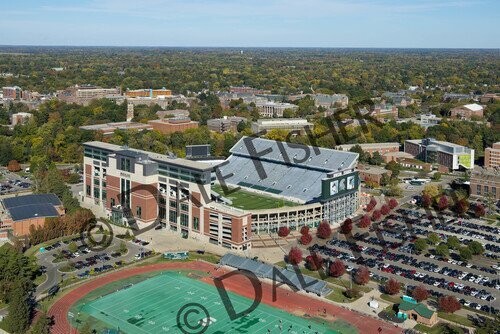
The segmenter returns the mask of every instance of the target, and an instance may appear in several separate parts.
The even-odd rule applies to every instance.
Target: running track
[[[276,302],[272,302],[272,284],[262,283],[262,302],[271,306],[280,308],[294,314],[298,313],[321,317],[325,309],[329,317],[334,317],[345,321],[356,327],[360,333],[379,333],[379,327],[383,329],[380,333],[402,333],[402,329],[390,324],[343,308],[305,295],[278,288]],[[182,269],[207,271],[213,276],[219,276],[227,272],[216,268],[211,264],[199,261],[183,262],[163,263],[131,268],[115,272],[99,277],[72,290],[61,298],[50,308],[48,315],[54,317],[54,324],[51,330],[52,334],[78,334],[77,330],[71,327],[67,319],[67,315],[72,305],[92,291],[100,287],[115,281],[124,279],[132,276],[155,271],[168,270],[177,270]],[[235,275],[222,281],[226,289],[249,298],[253,299],[254,291],[248,279],[241,275]],[[213,285],[213,280],[207,277],[202,280]]]

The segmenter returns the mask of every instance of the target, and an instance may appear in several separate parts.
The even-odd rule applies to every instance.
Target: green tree
[[[461,245],[461,243],[459,239],[455,236],[449,236],[447,239],[447,244],[449,248],[457,250]]]
[[[483,246],[480,242],[476,241],[471,241],[467,246],[467,247],[471,252],[474,255],[479,255],[483,254],[485,250]]]
[[[127,247],[126,243],[122,241],[121,243],[120,241],[119,250],[118,250],[121,254],[125,254],[127,251]]]
[[[369,159],[369,163],[373,165],[381,165],[383,163],[383,159],[379,152],[377,151],[375,151]]]
[[[445,243],[440,243],[440,244],[436,246],[435,251],[437,255],[440,255],[444,257],[449,257],[449,249],[447,244]]]
[[[461,259],[465,261],[467,261],[471,259],[473,255],[471,251],[468,247],[461,247],[459,250],[459,254]]]
[[[429,233],[427,237],[427,240],[429,244],[434,245],[438,244],[440,241],[441,240],[439,236],[435,233]]]
[[[78,247],[75,242],[71,242],[68,246],[68,250],[72,253],[73,253],[77,252],[78,248]]]
[[[40,314],[37,320],[33,326],[31,330],[30,334],[50,334],[50,330],[52,325],[52,319],[48,317],[47,317],[45,313],[41,313],[43,314]]]
[[[426,250],[428,246],[427,240],[422,238],[419,238],[414,242],[415,248],[418,252],[422,252]]]
[[[25,333],[29,325],[31,317],[33,303],[30,296],[31,291],[26,291],[22,285],[22,284],[16,285],[11,292],[9,297],[9,301],[7,309],[8,310],[8,314],[4,320],[4,323],[8,331],[12,333]]]
[[[436,172],[432,175],[431,179],[434,181],[438,181],[440,180],[442,175],[441,174],[440,172]]]
[[[360,145],[354,145],[350,150],[350,152],[358,153],[359,155],[359,156],[358,160],[363,163],[364,163],[368,162],[369,158],[369,154],[363,151],[363,150]]]

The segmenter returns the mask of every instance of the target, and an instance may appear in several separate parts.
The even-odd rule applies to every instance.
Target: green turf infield
[[[232,206],[238,208],[245,210],[264,209],[269,209],[282,207],[287,206],[296,206],[300,204],[289,201],[268,196],[258,194],[245,190],[242,188],[233,192],[231,192],[234,188],[230,187],[228,193],[225,193],[220,185],[216,184],[217,185],[212,185],[212,190],[216,192],[222,196],[232,201]]]
[[[261,303],[254,311],[244,317],[231,321],[216,288],[199,280],[191,278],[177,272],[168,271],[132,284],[128,283],[121,287],[113,286],[119,290],[101,296],[91,300],[87,297],[72,308],[69,317],[71,324],[81,327],[83,323],[90,321],[100,334],[105,328],[123,333],[183,333],[179,327],[176,319],[179,311],[184,305],[191,303],[198,303],[205,307],[212,321],[204,333],[210,334],[237,333],[288,333],[292,334],[307,333],[340,333],[333,328],[337,325],[315,319],[308,319],[292,315],[281,310]],[[234,306],[236,312],[245,310],[252,304],[252,300],[233,293],[228,292],[229,297]],[[186,318],[189,325],[196,326],[207,317],[200,309],[198,313],[188,313]],[[190,330],[183,322],[185,311],[180,318],[181,325],[187,333],[200,333],[200,330]]]

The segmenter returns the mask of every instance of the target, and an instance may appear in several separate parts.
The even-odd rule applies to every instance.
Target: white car
[[[476,310],[480,310],[482,306],[479,304],[476,306]]]
[[[81,255],[77,252],[76,252],[72,254],[76,257],[79,257]]]
[[[353,267],[349,266],[346,268],[347,273],[348,272],[349,272],[353,270]]]
[[[465,300],[464,306],[468,307],[469,305],[470,307],[471,302],[467,300],[466,302]]]

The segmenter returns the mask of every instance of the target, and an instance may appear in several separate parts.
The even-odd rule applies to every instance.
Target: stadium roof
[[[12,219],[16,221],[39,217],[56,217],[60,215],[54,206],[60,206],[61,202],[55,194],[33,194],[31,195],[27,195],[7,198],[3,199],[3,204],[9,213]]]
[[[354,167],[358,158],[358,154],[356,153],[303,145],[286,143],[278,141],[259,138],[247,137],[243,137],[231,148],[230,153],[238,155],[243,155],[251,158],[271,161],[284,164],[294,164],[306,167],[319,169],[325,171],[338,171]],[[294,163],[294,159],[301,160],[308,156],[307,161]],[[286,151],[289,159],[287,160],[281,152],[282,150]]]
[[[232,155],[222,164],[218,166],[219,170],[224,177],[224,181],[228,184],[240,186],[262,192],[296,201],[308,203],[316,201],[321,197],[322,189],[322,180],[328,177],[331,173],[348,171],[354,169],[358,158],[357,153],[300,145],[294,145],[276,141],[258,138],[242,137],[230,151]]]
[[[326,282],[305,275],[300,278],[297,275],[295,271],[278,267],[259,261],[242,257],[234,254],[227,253],[220,259],[220,264],[230,266],[235,268],[249,271],[253,273],[258,277],[266,278],[277,281],[281,283],[287,284],[291,283],[295,289],[310,292],[323,296],[327,295],[332,291],[328,287]]]

